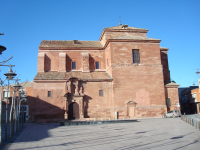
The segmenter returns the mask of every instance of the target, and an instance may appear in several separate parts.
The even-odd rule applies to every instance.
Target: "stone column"
[[[84,118],[84,114],[83,110],[84,112],[83,107],[83,98],[81,96],[81,99],[79,101],[79,105],[80,115],[80,119],[83,119]]]
[[[67,98],[65,100],[65,110],[64,119],[67,120],[68,118],[68,112],[67,114],[68,109],[68,105]]]

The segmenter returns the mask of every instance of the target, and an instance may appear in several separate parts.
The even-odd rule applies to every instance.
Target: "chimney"
[[[73,44],[78,44],[78,40],[73,40]]]

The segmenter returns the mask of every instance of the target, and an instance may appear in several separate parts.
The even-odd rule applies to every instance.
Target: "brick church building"
[[[145,117],[158,117],[164,114],[168,110],[176,109],[176,104],[179,100],[178,95],[178,84],[170,81],[170,72],[168,66],[168,58],[167,54],[168,48],[159,47],[161,40],[147,37],[147,29],[136,28],[121,24],[118,26],[104,28],[100,36],[99,41],[82,41],[76,40],[68,41],[46,40],[40,42],[38,54],[38,63],[37,74],[34,79],[33,86],[33,90],[29,96],[30,100],[29,107],[30,120],[45,119],[69,119],[100,118],[123,119]]]

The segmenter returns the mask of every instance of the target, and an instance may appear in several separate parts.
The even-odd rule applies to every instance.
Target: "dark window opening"
[[[132,50],[133,59],[133,63],[140,63],[140,61],[139,50]]]
[[[76,69],[76,62],[72,62],[72,69]]]
[[[103,90],[99,90],[99,96],[103,96]]]
[[[171,106],[171,102],[170,98],[167,98],[166,101],[167,107],[170,107]]]
[[[51,91],[48,91],[48,97],[51,97]]]
[[[99,62],[95,62],[96,69],[99,69]]]

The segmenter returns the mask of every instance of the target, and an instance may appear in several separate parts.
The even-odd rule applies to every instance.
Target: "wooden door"
[[[80,118],[79,115],[79,105],[75,102],[74,102],[70,104],[68,108],[68,119],[70,120],[79,119]]]

